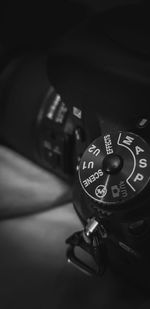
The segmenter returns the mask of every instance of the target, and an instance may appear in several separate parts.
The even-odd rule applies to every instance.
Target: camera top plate
[[[115,133],[106,134],[94,140],[86,150],[81,159],[79,169],[79,180],[82,187],[87,196],[91,198],[94,201],[98,203],[101,208],[113,211],[114,210],[127,209],[129,202],[143,192],[149,183],[150,177],[150,146],[145,140],[136,134],[129,132],[118,131]],[[134,204],[135,203],[130,203],[130,209]]]

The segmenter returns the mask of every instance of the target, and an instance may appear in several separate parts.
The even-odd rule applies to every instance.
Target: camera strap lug
[[[106,267],[107,261],[106,247],[103,241],[103,238],[98,236],[97,227],[101,228],[100,227],[99,222],[94,218],[92,218],[88,220],[87,224],[84,229],[75,233],[66,240],[66,243],[69,245],[67,251],[67,260],[71,263],[76,267],[87,274],[91,275],[95,275],[102,276],[105,271]],[[92,258],[94,262],[94,266],[92,266],[85,262],[79,257],[77,255],[75,251],[77,247],[81,249],[85,252],[89,254]],[[103,229],[103,233],[106,238],[106,231],[105,234]]]

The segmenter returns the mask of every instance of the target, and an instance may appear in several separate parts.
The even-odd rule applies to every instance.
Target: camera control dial
[[[137,135],[129,132],[118,131],[114,133],[109,133],[98,138],[91,143],[84,153],[81,159],[78,172],[79,174],[79,180],[82,187],[87,196],[88,196],[93,200],[99,203],[100,207],[105,208],[103,209],[119,210],[121,206],[126,207],[126,203],[141,193],[148,184],[150,179],[150,146],[144,139]]]

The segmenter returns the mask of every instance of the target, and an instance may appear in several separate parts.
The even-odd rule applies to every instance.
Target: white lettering
[[[147,167],[148,163],[147,165],[147,159],[143,159],[145,158],[139,160],[139,167],[143,168]]]
[[[94,155],[97,156],[99,155],[100,151],[100,149],[96,148],[96,147],[93,143],[92,146],[87,150],[92,153],[92,151]]]
[[[88,185],[87,180],[84,180],[83,183],[86,188]]]
[[[134,182],[138,181],[142,181],[144,178],[144,176],[142,174],[138,173],[134,179]]]
[[[92,161],[88,163],[88,169],[89,169],[94,167],[94,162]]]
[[[130,136],[126,136],[126,138],[127,139],[123,140],[123,143],[130,146],[134,140],[135,139]]]
[[[60,101],[61,100],[60,95],[57,94],[55,97],[54,101],[53,102],[48,111],[47,116],[49,119],[53,119],[54,113]]]
[[[144,151],[141,147],[137,146],[135,147],[136,153],[138,156],[140,152],[144,152]]]
[[[103,172],[100,168],[98,171],[99,176],[103,176]]]
[[[96,172],[95,171],[94,176],[97,180],[99,177],[99,176],[98,172]]]
[[[89,177],[92,183],[93,182],[95,181],[95,178],[93,174]]]
[[[120,185],[120,187],[121,193],[124,198],[128,196],[128,195],[125,183],[124,181],[121,181],[119,185]]]
[[[83,170],[87,168],[89,169],[94,167],[94,162],[92,161],[89,162],[87,166],[86,161],[84,161],[83,164],[82,168]]]
[[[91,175],[86,179],[83,181],[84,186],[86,187],[92,183],[92,182],[96,181],[99,177],[103,176],[103,172],[100,168],[98,171]]]
[[[96,147],[93,143],[92,145],[88,150],[89,152],[93,152],[96,148]]]
[[[82,168],[83,170],[87,168],[86,163],[86,161],[83,162],[83,167]]]
[[[109,134],[105,136],[104,135],[104,139],[106,151],[107,155],[110,154],[114,153],[113,152],[112,144],[111,137]]]
[[[113,149],[106,149],[107,155],[110,154],[114,153],[113,152]]]
[[[95,156],[98,156],[100,152],[100,149],[96,149],[93,153]]]

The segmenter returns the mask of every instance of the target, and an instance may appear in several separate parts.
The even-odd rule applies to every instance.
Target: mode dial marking
[[[129,132],[116,132],[118,133],[109,134],[97,138],[85,151],[81,159],[79,167],[79,178],[82,188],[90,198],[104,205],[119,205],[119,203],[123,203],[131,199],[143,190],[149,181],[150,177],[150,147],[147,142],[137,135]]]
[[[140,186],[140,182],[144,181],[145,183],[147,176],[149,179],[150,174],[148,171],[148,167],[150,170],[150,163],[149,165],[150,155],[150,150],[149,146],[143,139],[138,136],[134,134],[126,134],[125,132],[119,134],[118,142],[117,142],[119,146],[126,147],[132,154],[134,163],[134,167],[131,174],[128,177],[126,181],[133,191],[136,192]]]

